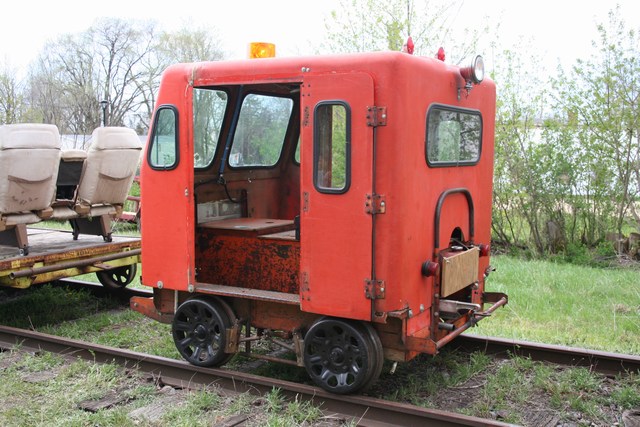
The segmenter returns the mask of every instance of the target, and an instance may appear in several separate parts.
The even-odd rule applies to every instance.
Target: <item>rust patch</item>
[[[196,264],[199,272],[197,281],[207,283],[297,294],[299,290],[299,274],[300,252],[299,242],[292,240],[280,240],[250,236],[236,236],[222,235],[203,228],[197,240],[206,242],[199,244],[196,253]]]

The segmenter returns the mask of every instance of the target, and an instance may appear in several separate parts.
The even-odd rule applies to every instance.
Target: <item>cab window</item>
[[[194,88],[193,99],[193,112],[194,162],[194,168],[205,168],[210,165],[214,157],[218,144],[223,120],[227,104],[227,95],[224,91],[208,89]]]
[[[243,100],[229,155],[229,165],[236,168],[249,167],[272,167],[279,161],[291,116],[293,105],[293,100],[289,98],[256,94],[249,94]]]
[[[150,148],[147,155],[149,164],[153,169],[166,170],[174,169],[178,163],[178,122],[176,109],[172,106],[160,106],[156,113],[152,129],[152,136],[150,140]]]
[[[343,193],[348,190],[350,183],[350,142],[351,138],[350,119],[350,110],[347,104],[337,101],[333,101],[317,104],[314,115],[314,185],[319,192],[328,193]]]
[[[426,158],[428,165],[432,167],[445,166],[472,165],[479,161],[481,151],[482,131],[482,118],[478,111],[445,106],[437,105],[431,107],[427,115]]]

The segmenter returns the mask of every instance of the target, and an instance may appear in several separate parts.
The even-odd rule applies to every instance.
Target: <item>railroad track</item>
[[[306,400],[321,408],[325,414],[334,414],[344,418],[356,420],[358,425],[374,425],[498,426],[510,425],[497,421],[473,417],[363,396],[336,396],[316,387],[229,370],[197,367],[183,361],[153,356],[9,327],[0,327],[0,348],[12,348],[18,344],[27,351],[47,351],[62,354],[68,354],[101,363],[115,363],[147,373],[161,380],[165,384],[180,388],[199,387],[214,383],[225,390],[265,394],[277,387],[287,399]],[[480,336],[462,335],[451,344],[462,351],[482,351],[497,357],[518,355],[537,360],[572,366],[588,366],[591,370],[610,375],[627,372],[640,372],[640,357],[575,348]],[[86,288],[100,296],[106,290],[98,284],[69,280],[59,283],[66,286]],[[119,297],[125,305],[132,295],[149,295],[149,291],[124,288]]]
[[[320,408],[325,414],[335,414],[345,418],[355,420],[359,426],[378,426],[382,425],[415,426],[506,426],[510,425],[501,422],[473,417],[363,396],[348,396],[334,395],[316,387],[228,370],[197,367],[182,361],[154,356],[26,330],[0,326],[0,349],[10,349],[17,346],[24,351],[44,351],[81,358],[89,361],[101,363],[117,363],[123,366],[153,375],[163,383],[178,388],[192,388],[215,384],[225,390],[243,393],[265,394],[277,387],[286,398],[309,401]]]
[[[481,351],[487,354],[506,357],[510,355],[516,355],[529,358],[535,361],[549,362],[567,366],[579,366],[588,367],[593,371],[612,376],[627,372],[635,372],[640,373],[640,356],[620,354],[573,347],[554,345],[502,338],[465,334],[456,338],[452,345],[465,352]],[[99,284],[76,280],[67,279],[59,281],[59,284],[72,287],[85,288],[98,295],[106,294],[115,295],[127,306],[131,296],[152,296],[152,292],[144,289],[126,288],[115,294]]]
[[[633,372],[640,373],[640,356],[630,355],[563,346],[537,343],[493,337],[469,335],[461,335],[452,343],[459,349],[465,351],[481,351],[487,354],[502,356],[516,355],[526,357],[536,361],[549,362],[567,366],[574,366],[589,367],[592,371],[611,376],[627,372]]]

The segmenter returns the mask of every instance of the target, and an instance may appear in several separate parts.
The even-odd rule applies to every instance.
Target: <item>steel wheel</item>
[[[353,393],[359,390],[369,382],[377,368],[377,362],[371,357],[374,352],[372,340],[364,329],[354,323],[338,319],[323,318],[313,324],[307,333],[304,340],[304,361],[306,369],[312,379],[317,385],[330,392],[341,394]]]
[[[125,287],[132,282],[135,277],[137,270],[137,264],[133,264],[125,266],[118,267],[108,270],[97,272],[96,274],[99,281],[104,287],[113,290],[119,290]]]
[[[203,299],[195,298],[184,302],[176,311],[172,325],[172,333],[175,345],[180,353],[189,363],[200,366],[218,366],[226,362],[230,357],[224,351],[226,344],[226,331],[232,324],[226,311],[216,302]]]
[[[368,339],[371,347],[371,357],[373,361],[372,366],[374,367],[371,371],[371,377],[366,381],[361,390],[363,392],[369,389],[378,380],[383,368],[384,362],[384,355],[381,341],[375,329],[370,323],[361,323],[362,327],[366,333]]]

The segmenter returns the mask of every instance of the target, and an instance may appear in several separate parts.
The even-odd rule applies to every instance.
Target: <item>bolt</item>
[[[420,313],[423,313],[425,311],[425,307],[424,304],[420,304]]]
[[[158,289],[162,289],[163,287],[164,286],[162,281],[158,281],[157,284]]]

